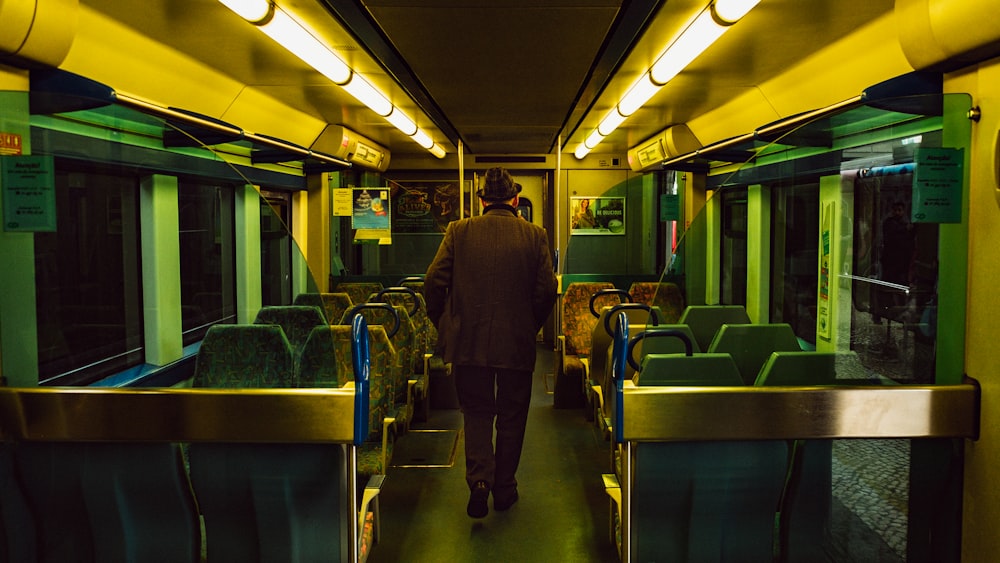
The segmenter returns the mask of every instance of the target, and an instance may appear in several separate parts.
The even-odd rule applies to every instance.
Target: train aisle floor
[[[572,561],[586,563],[618,560],[609,535],[609,502],[600,477],[608,471],[609,445],[579,409],[554,409],[552,395],[547,393],[543,378],[552,376],[554,355],[550,345],[539,344],[526,437],[518,474],[520,500],[504,513],[491,510],[486,518],[475,520],[465,514],[469,493],[464,477],[464,450],[461,432],[461,413],[457,410],[432,410],[428,421],[414,424],[410,433],[400,437],[380,497],[382,521],[380,542],[374,546],[368,560],[373,563],[398,562]],[[418,445],[427,450],[423,459],[414,455]]]

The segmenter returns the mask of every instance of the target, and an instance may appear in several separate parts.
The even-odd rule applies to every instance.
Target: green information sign
[[[962,192],[964,153],[963,149],[941,148],[918,148],[915,155],[916,168],[913,178],[913,199],[911,220],[915,223],[960,223],[962,218]]]
[[[56,214],[54,160],[52,156],[5,156],[0,159],[0,184],[3,190],[3,212],[4,230],[10,232],[56,232]]]
[[[680,217],[680,205],[679,196],[675,194],[660,194],[660,222],[673,221],[678,221]]]

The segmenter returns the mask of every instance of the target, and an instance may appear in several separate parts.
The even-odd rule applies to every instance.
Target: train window
[[[747,234],[748,192],[746,188],[725,190],[721,193],[722,201],[722,247],[720,257],[722,265],[721,269],[720,292],[721,303],[729,305],[746,305],[747,285]]]
[[[816,336],[816,298],[818,287],[819,187],[817,183],[798,183],[790,186],[779,184],[772,187],[771,264],[771,304],[770,323],[789,323],[799,338],[814,345]]]
[[[286,305],[292,302],[290,266],[292,262],[293,243],[289,228],[291,199],[289,193],[261,190],[260,218],[261,222],[261,264],[262,306]]]
[[[58,231],[34,234],[39,381],[43,384],[74,385],[88,382],[143,361],[142,287],[139,255],[138,202],[138,177],[119,172],[99,171],[92,165],[73,166],[58,158],[56,164],[56,207]]]
[[[178,186],[178,202],[183,340],[185,345],[198,341],[211,324],[235,321],[235,268],[234,192],[232,186],[219,186],[181,179]]]

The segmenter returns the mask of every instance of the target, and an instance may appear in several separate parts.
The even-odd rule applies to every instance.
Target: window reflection
[[[234,192],[232,186],[220,186],[180,180],[178,188],[182,323],[185,345],[200,340],[211,324],[235,321],[235,291],[234,268],[235,258],[234,235]]]
[[[57,232],[34,233],[34,244],[37,302],[39,377],[40,383],[66,385],[88,382],[141,361],[143,354],[143,341],[137,200],[138,177],[123,174],[84,168],[56,159],[56,190]]]

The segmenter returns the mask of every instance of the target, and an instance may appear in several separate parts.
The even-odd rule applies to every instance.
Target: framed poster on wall
[[[571,235],[623,235],[625,231],[625,197],[570,197],[570,229]]]
[[[423,180],[401,181],[388,181],[393,202],[392,213],[392,229],[393,233],[423,234],[444,233],[449,222],[460,219],[459,207],[460,203],[459,184],[458,180],[427,181]],[[468,205],[468,196],[466,196],[466,205]]]
[[[362,240],[378,240],[382,242],[388,242],[390,235],[390,217],[388,211],[390,204],[389,189],[380,187],[354,187],[352,191],[352,227],[355,231],[354,237],[356,242]]]

